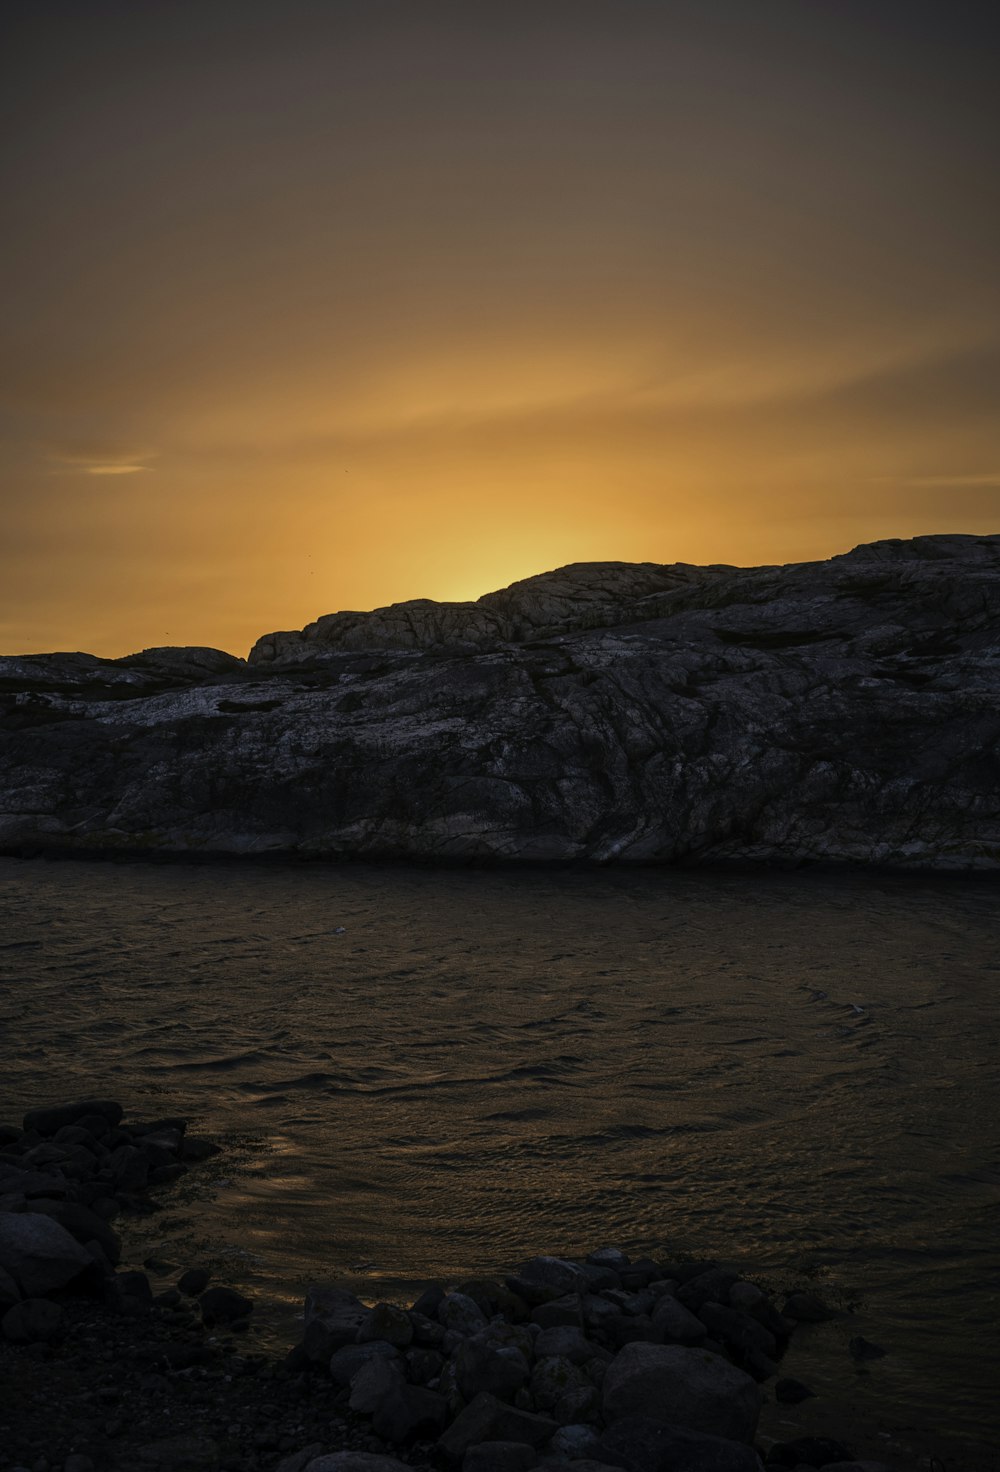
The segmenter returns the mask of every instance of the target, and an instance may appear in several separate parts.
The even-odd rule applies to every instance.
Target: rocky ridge
[[[825,562],[754,568],[577,563],[467,603],[410,602],[367,613],[333,613],[297,632],[264,635],[245,662],[214,649],[154,649],[116,661],[71,654],[0,658],[0,848],[7,853],[207,853],[514,861],[859,863],[937,870],[993,870],[1000,866],[1000,536],[938,536],[871,544]]]

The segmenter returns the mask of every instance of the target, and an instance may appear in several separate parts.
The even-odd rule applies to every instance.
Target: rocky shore
[[[246,854],[528,862],[845,863],[922,870],[994,871],[1000,859],[1000,536],[937,536],[878,542],[823,562],[759,568],[615,563],[579,564],[531,578],[471,603],[408,602],[367,613],[330,613],[300,631],[265,634],[246,660],[205,648],[152,649],[114,661],[79,653],[0,658],[0,851],[10,854]]]
[[[463,1472],[798,1472],[880,1472],[880,1465],[830,1437],[762,1438],[757,1425],[765,1400],[795,1404],[812,1393],[779,1366],[796,1326],[832,1316],[820,1298],[798,1291],[778,1305],[764,1289],[715,1262],[632,1260],[617,1248],[598,1248],[582,1260],[538,1255],[509,1275],[426,1289],[412,1306],[363,1302],[342,1287],[317,1285],[306,1295],[303,1340],[282,1359],[253,1351],[253,1301],[199,1267],[148,1260],[141,1270],[121,1267],[128,1215],[155,1212],[175,1181],[217,1149],[176,1118],[125,1123],[120,1103],[89,1100],[29,1111],[21,1126],[0,1126],[0,1467],[13,1472],[157,1472],[404,1472],[408,1465]],[[880,1347],[856,1338],[850,1352],[860,1360],[881,1356]]]

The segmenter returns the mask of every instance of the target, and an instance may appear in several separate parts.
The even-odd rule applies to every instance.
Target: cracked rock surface
[[[823,562],[751,569],[611,563],[579,564],[535,577],[471,603],[410,602],[367,613],[333,613],[297,632],[264,635],[245,660],[211,649],[160,649],[116,660],[67,654],[0,658],[0,846],[7,853],[141,851],[532,861],[845,862],[943,870],[991,870],[1000,866],[1000,536],[955,536],[874,543]]]

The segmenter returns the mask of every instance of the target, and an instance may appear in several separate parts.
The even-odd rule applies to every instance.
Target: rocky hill
[[[10,852],[136,850],[459,859],[637,861],[833,861],[933,869],[1000,868],[1000,536],[940,536],[871,544],[825,562],[750,569],[619,563],[575,564],[466,603],[409,602],[368,613],[331,613],[300,631],[264,635],[245,661],[211,649],[154,649],[116,661],[69,653],[0,658],[0,849]]]

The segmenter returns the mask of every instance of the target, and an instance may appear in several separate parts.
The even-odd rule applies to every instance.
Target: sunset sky
[[[463,599],[567,562],[596,559],[756,563],[823,557],[876,537],[1000,530],[1000,100],[996,6],[984,0],[470,0],[18,0],[5,6],[2,276],[0,651],[79,649],[113,656],[157,644],[211,644],[243,654],[258,635],[330,612],[422,596]]]

